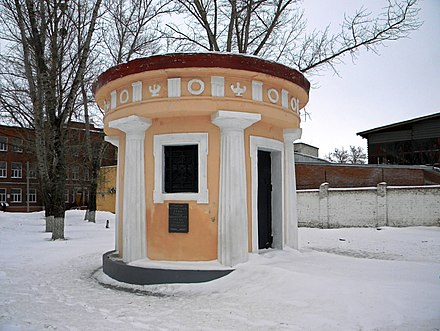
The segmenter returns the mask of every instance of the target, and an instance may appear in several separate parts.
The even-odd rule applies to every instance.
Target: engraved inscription
[[[188,207],[189,205],[186,203],[169,203],[169,233],[189,233]]]

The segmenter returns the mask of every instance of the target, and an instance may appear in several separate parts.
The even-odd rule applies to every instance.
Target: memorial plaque
[[[175,232],[180,233],[188,233],[189,229],[188,215],[188,204],[170,203],[169,206],[169,233]]]

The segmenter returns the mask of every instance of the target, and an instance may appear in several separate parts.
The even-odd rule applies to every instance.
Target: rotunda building
[[[106,139],[118,147],[118,162],[116,196],[116,250],[110,257],[125,265],[136,265],[140,261],[172,261],[176,265],[192,262],[218,261],[219,266],[231,267],[247,261],[249,254],[267,248],[282,249],[286,246],[298,248],[295,176],[293,142],[301,136],[299,111],[308,103],[310,84],[300,72],[280,64],[249,56],[215,53],[181,53],[152,56],[135,60],[110,68],[99,76],[94,86],[96,103],[104,110],[104,128]]]

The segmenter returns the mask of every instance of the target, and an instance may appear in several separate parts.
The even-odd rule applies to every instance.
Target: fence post
[[[382,182],[377,185],[377,227],[384,226],[388,226],[387,207],[387,184],[386,182]]]
[[[319,219],[320,223],[323,228],[330,228],[329,224],[328,205],[328,192],[329,184],[327,183],[323,183],[320,185],[319,192]]]

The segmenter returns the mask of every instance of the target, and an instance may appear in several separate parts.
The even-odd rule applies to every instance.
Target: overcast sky
[[[324,72],[319,76],[307,77],[314,86],[310,92],[310,100],[306,108],[311,117],[302,121],[303,134],[300,141],[318,147],[320,158],[337,148],[344,147],[348,150],[349,145],[362,146],[366,151],[366,140],[359,137],[355,133],[421,116],[440,112],[440,0],[420,0],[420,18],[424,23],[420,29],[411,33],[409,38],[388,42],[386,47],[379,47],[379,55],[362,50],[354,64],[350,56],[346,57],[345,62],[337,67],[339,76],[330,71]],[[353,14],[360,6],[376,11],[386,4],[387,0],[308,0],[303,2],[309,28],[323,29],[330,23],[334,30],[338,28],[343,19],[344,13]]]
[[[346,58],[345,64],[338,66],[339,77],[330,72],[309,78],[313,84],[320,86],[310,91],[310,101],[306,108],[311,115],[311,120],[302,121],[303,134],[301,141],[318,147],[321,158],[336,147],[361,146],[366,150],[366,141],[355,134],[362,131],[413,118],[440,112],[440,0],[422,0],[420,16],[424,24],[419,30],[413,32],[408,38],[388,43],[386,48],[379,48],[379,55],[362,51],[353,65],[350,56]],[[353,13],[355,9],[363,5],[367,8],[384,4],[385,0],[372,0],[368,1],[358,0],[315,0],[304,2],[309,25],[323,27],[329,22],[336,26],[342,22],[344,12]]]

